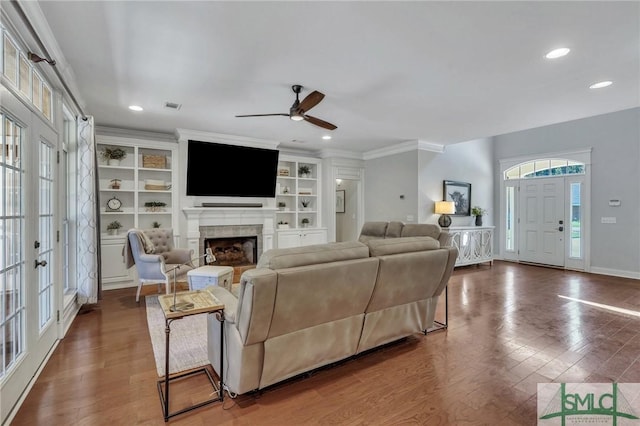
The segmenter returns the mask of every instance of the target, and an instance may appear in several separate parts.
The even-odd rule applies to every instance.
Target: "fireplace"
[[[252,236],[234,237],[229,238],[225,237],[221,238],[204,238],[204,249],[210,248],[216,260],[212,265],[225,266],[231,266],[235,267],[242,266],[253,265],[257,263],[258,247],[258,241],[257,235]]]

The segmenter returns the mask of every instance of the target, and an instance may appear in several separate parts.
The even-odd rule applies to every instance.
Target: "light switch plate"
[[[601,223],[606,224],[615,224],[616,222],[616,217],[601,217]]]

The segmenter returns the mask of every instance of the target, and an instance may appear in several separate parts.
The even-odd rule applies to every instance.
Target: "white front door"
[[[0,155],[0,173],[3,191],[0,201],[0,232],[2,236],[0,244],[0,336],[1,342],[0,389],[2,396],[0,407],[0,421],[4,422],[53,346],[57,337],[56,317],[54,313],[58,305],[55,288],[61,284],[56,281],[55,267],[58,250],[56,242],[55,178],[57,137],[54,131],[37,115],[33,113],[3,87],[1,91],[2,151]]]
[[[565,251],[564,239],[566,215],[564,210],[565,202],[565,178],[538,178],[520,181],[519,226],[519,261],[538,263],[556,266],[564,267]]]

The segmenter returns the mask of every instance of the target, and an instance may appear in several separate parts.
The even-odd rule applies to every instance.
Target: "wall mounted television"
[[[186,184],[186,194],[193,196],[222,196],[245,197],[275,197],[275,191],[279,153],[278,150],[188,140]]]

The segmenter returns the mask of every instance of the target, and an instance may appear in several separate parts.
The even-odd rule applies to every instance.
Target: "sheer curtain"
[[[101,296],[100,249],[99,232],[100,228],[98,208],[98,174],[94,122],[94,118],[90,116],[85,118],[78,117],[78,211],[77,244],[77,300],[79,304],[89,304],[96,303]]]

